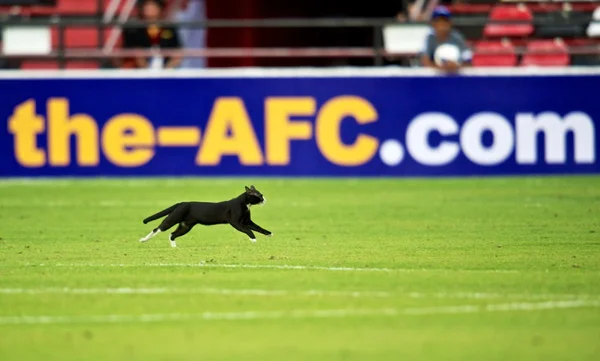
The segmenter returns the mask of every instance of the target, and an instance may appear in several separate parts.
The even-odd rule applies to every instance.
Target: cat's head
[[[264,196],[252,185],[251,185],[249,189],[246,185],[245,189],[247,197],[248,200],[250,205],[263,204],[264,204],[266,200]]]

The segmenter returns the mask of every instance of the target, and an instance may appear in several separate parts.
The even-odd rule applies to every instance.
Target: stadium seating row
[[[517,5],[499,5],[492,8],[488,19],[493,22],[516,22],[514,23],[489,23],[485,25],[483,33],[485,37],[523,37],[530,36],[534,33],[533,14],[529,8],[523,4]],[[550,32],[557,32],[555,33],[538,34],[538,35],[577,36],[582,35],[579,30],[582,29],[581,24],[575,21],[583,19],[570,19],[573,17],[571,11],[567,12],[549,13],[556,16],[550,16],[545,19],[550,23],[552,23]],[[587,26],[587,35],[591,37],[600,36],[600,25],[591,21],[600,20],[600,7],[598,7],[590,18]]]
[[[595,1],[560,0],[550,1],[523,0],[518,2],[507,2],[509,6],[517,4],[522,4],[526,6],[531,13],[538,14],[563,11],[567,7],[570,11],[577,12],[593,12],[598,5]],[[479,3],[480,0],[476,3],[465,1],[456,3],[449,6],[454,14],[463,15],[489,14],[499,1],[495,0],[483,3]]]
[[[515,46],[510,41],[506,40],[500,41],[480,41],[475,45],[473,61],[473,66],[515,66],[519,65],[524,66],[566,66],[570,64],[570,59],[568,49],[565,43],[559,39],[551,40],[543,39],[530,41],[527,45],[525,52],[520,61]]]
[[[19,9],[21,15],[92,15],[98,13],[98,0],[57,0],[57,6],[33,6],[23,7]],[[598,5],[593,1],[530,1],[524,0],[520,3],[525,5],[530,13],[546,13],[562,11],[566,4],[573,12],[592,12]],[[458,15],[479,14],[489,14],[496,5],[497,1],[491,1],[484,3],[474,3],[466,1],[458,3],[450,6],[452,12]],[[6,6],[0,6],[0,10],[4,13],[14,7]],[[104,10],[108,7],[110,0],[103,0]],[[121,1],[121,7],[125,3]]]
[[[101,11],[99,12],[99,4],[98,0],[56,0],[56,6],[44,6],[40,5],[28,6],[0,6],[0,13],[18,12],[19,15],[24,16],[50,16],[54,15],[67,16],[92,16],[105,11],[109,6],[112,0],[103,0]],[[121,10],[125,5],[126,1],[119,1],[117,12]]]
[[[502,21],[517,21],[521,23],[489,23],[481,27],[482,31],[479,35],[471,38],[481,40],[472,42],[475,54],[474,66],[561,65],[570,65],[572,50],[582,45],[597,45],[589,38],[600,37],[600,23],[586,24],[587,34],[581,31],[583,19],[600,21],[600,6],[592,2],[535,2],[524,4],[457,4],[452,7],[457,16],[483,15],[489,22]],[[21,9],[23,15],[42,16],[57,14],[76,16],[97,14],[98,0],[57,0],[57,7],[34,7]],[[110,28],[102,30],[93,27],[68,27],[64,34],[64,46],[70,49],[95,48],[102,46],[102,39],[107,39]],[[48,61],[24,61],[22,68],[55,68],[58,64]],[[91,61],[68,61],[67,68],[98,67],[98,63]],[[58,48],[59,40],[58,29],[52,28],[52,48]],[[534,19],[544,18],[552,27],[534,26]],[[582,16],[577,22],[572,21],[578,14]],[[104,0],[104,7],[108,6],[110,0]],[[529,39],[533,36],[540,39]]]

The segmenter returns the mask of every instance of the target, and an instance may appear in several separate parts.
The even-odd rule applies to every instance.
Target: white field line
[[[202,262],[197,263],[158,263],[136,264],[95,264],[91,263],[51,264],[26,264],[26,266],[43,267],[142,267],[189,267],[247,269],[269,269],[292,270],[312,270],[331,271],[354,272],[471,272],[494,273],[520,273],[516,270],[475,269],[435,269],[417,268],[413,269],[407,268],[392,268],[339,267],[318,266],[304,265],[282,265],[248,264],[209,264]]]
[[[574,308],[593,307],[600,307],[600,300],[566,300],[564,301],[549,301],[534,303],[521,302],[517,303],[490,304],[486,305],[471,305],[449,306],[435,307],[413,308],[403,309],[402,314],[409,315],[424,315],[447,314],[481,313],[490,312],[521,311],[531,311]]]
[[[600,302],[600,295],[582,294],[571,294],[549,293],[496,293],[474,292],[440,292],[432,293],[410,292],[405,295],[411,298],[429,298],[452,299],[470,299],[483,300],[504,298],[505,299],[528,299],[532,300],[557,299],[573,299],[577,300],[594,299],[598,299]]]
[[[187,183],[200,184],[209,180],[212,185],[223,186],[234,186],[238,187],[250,178],[242,177],[211,177],[207,178],[191,176],[183,176],[174,178],[162,177],[144,177],[140,178],[116,177],[95,177],[91,178],[81,177],[77,178],[53,177],[39,177],[29,178],[25,177],[17,178],[0,178],[0,188],[31,186],[36,187],[42,186],[52,188],[61,188],[73,186],[87,187],[91,186],[114,187],[122,188],[129,187],[135,188],[144,187],[155,187],[158,183],[162,187],[177,188]],[[271,186],[284,187],[287,182],[285,177],[268,177]],[[339,182],[356,182],[357,178],[352,178],[340,179]],[[297,181],[304,182],[303,178],[293,178]]]
[[[127,287],[105,288],[82,288],[60,287],[52,287],[48,288],[0,288],[0,295],[28,295],[51,294],[78,294],[82,295],[99,294],[136,295],[203,294],[245,296],[302,296],[364,298],[379,298],[402,297],[417,299],[428,298],[455,299],[477,299],[481,300],[502,298],[513,299],[600,299],[600,295],[578,294],[553,294],[549,293],[529,294],[514,294],[471,292],[440,292],[434,293],[412,292],[359,291],[304,290],[278,290],[256,289],[232,289],[210,288],[178,288],[160,287],[138,288]]]
[[[255,311],[233,312],[207,312],[196,314],[184,314],[180,313],[168,314],[117,315],[94,315],[72,316],[12,316],[0,317],[0,325],[11,324],[53,324],[76,323],[137,323],[179,321],[208,320],[235,320],[268,319],[297,318],[305,319],[314,318],[327,318],[361,316],[395,315],[397,310],[391,309],[333,309],[329,310],[302,310],[280,311]]]
[[[443,307],[434,307],[395,309],[391,308],[377,309],[348,309],[314,310],[268,311],[222,312],[207,312],[196,314],[187,314],[183,313],[167,314],[117,315],[90,315],[68,316],[39,316],[25,315],[0,317],[0,325],[29,324],[62,324],[85,323],[142,323],[175,321],[232,320],[272,319],[298,318],[302,319],[321,318],[333,318],[383,316],[417,316],[447,314],[460,314],[517,311],[532,311],[575,308],[592,307],[600,307],[600,301],[591,301],[579,300],[577,301],[552,301],[537,303],[511,303],[482,305],[466,305]]]
[[[181,186],[182,182],[198,180],[200,178],[188,177],[183,177],[175,179],[163,178],[159,177],[153,178],[109,178],[97,177],[89,178],[81,177],[83,178],[41,177],[33,178],[0,178],[0,188],[7,187],[15,187],[32,186],[37,187],[41,186],[61,188],[75,185],[80,186],[97,186],[97,185],[113,187],[149,187],[154,186],[159,182],[161,186],[172,187]],[[239,184],[240,180],[223,178],[216,178],[211,180],[211,182],[220,185],[226,185]]]
[[[0,288],[0,294],[8,295],[17,294],[35,295],[42,294],[142,294],[146,295],[151,294],[203,294],[226,295],[253,296],[308,296],[341,297],[389,297],[392,295],[387,292],[369,291],[334,291],[312,290],[302,291],[280,290],[252,289],[228,289],[206,288],[72,288],[66,287],[64,288]]]
[[[109,200],[89,201],[85,202],[65,200],[56,200],[38,201],[34,200],[25,202],[18,200],[0,200],[0,206],[5,207],[77,207],[88,206],[112,208],[125,207],[166,207],[179,202],[175,200],[164,200],[142,201],[131,201]]]

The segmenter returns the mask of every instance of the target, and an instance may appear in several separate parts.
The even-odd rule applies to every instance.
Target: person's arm
[[[409,7],[410,7],[409,3],[413,4],[413,0],[396,0],[396,2],[394,6],[396,9],[395,8],[396,14],[396,19],[401,22],[405,22],[410,19],[409,18]]]
[[[165,68],[169,69],[173,69],[179,67],[182,61],[182,58],[179,56],[175,56],[171,57],[165,66]]]
[[[454,73],[459,71],[461,67],[461,64],[454,62],[446,62],[440,67],[438,68],[441,70],[448,73]]]
[[[425,40],[425,45],[423,50],[421,53],[420,58],[421,64],[423,67],[432,68],[438,68],[436,64],[432,61],[434,52],[433,37],[430,35],[428,35]]]
[[[182,58],[179,56],[175,56],[170,58],[165,67],[165,68],[169,69],[173,69],[179,67],[182,61]]]
[[[467,44],[465,38],[461,35],[463,34],[458,34],[458,42],[459,48],[461,52],[461,58],[462,64],[461,62],[462,67],[467,67],[471,66],[472,58],[473,55],[472,51]]]
[[[437,65],[433,62],[432,62],[430,58],[427,54],[423,53],[422,55],[421,53],[421,63],[424,67],[431,68],[437,68]]]
[[[457,72],[460,69],[461,65],[455,62],[447,62],[440,66],[435,63],[435,62],[431,60],[430,56],[425,53],[421,55],[421,62],[424,67],[440,70],[444,72],[451,73]]]
[[[466,67],[471,66],[471,61],[473,58],[473,53],[467,44],[467,42],[462,34],[455,30],[454,30],[452,34],[457,46],[460,51],[460,64],[457,64],[458,68],[462,68]]]
[[[458,71],[460,68],[460,64],[453,62],[447,62],[440,66],[435,63],[436,62],[431,61],[429,57],[424,54],[423,54],[421,58],[421,63],[422,61],[423,66],[430,68],[439,70],[450,73]]]
[[[136,66],[139,68],[148,68],[148,61],[146,58],[142,57],[136,57],[135,60]]]
[[[429,35],[427,39],[426,46],[421,56],[421,61],[423,66],[436,69],[448,73],[455,73],[459,71],[461,67],[461,64],[456,62],[448,62],[448,61],[441,65],[437,65],[432,59],[434,58],[435,49],[433,43],[433,36]],[[459,48],[462,49],[460,45],[459,43]]]
[[[169,44],[169,48],[174,49],[181,49],[181,42],[179,37],[179,33],[176,28],[171,28],[171,29],[173,36],[171,43]],[[172,56],[167,63],[166,62],[165,68],[169,69],[173,69],[179,67],[182,61],[182,57],[180,56]]]

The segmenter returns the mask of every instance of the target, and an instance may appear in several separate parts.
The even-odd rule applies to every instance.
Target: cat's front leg
[[[254,234],[250,228],[240,223],[230,223],[232,227],[233,227],[237,230],[248,235],[249,238],[251,242],[255,243],[256,242],[256,238]]]
[[[249,220],[248,224],[249,228],[260,233],[266,235],[264,236],[271,237],[273,233],[263,228],[255,223],[251,220]]]

